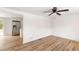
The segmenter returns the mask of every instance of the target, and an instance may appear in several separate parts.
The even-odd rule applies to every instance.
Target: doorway
[[[12,27],[12,36],[20,36],[20,32],[21,26],[21,21],[19,21],[13,20],[12,23],[13,24]]]

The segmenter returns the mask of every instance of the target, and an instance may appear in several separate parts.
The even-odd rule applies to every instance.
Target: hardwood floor
[[[11,45],[10,44],[12,44],[12,43],[9,43],[9,41],[6,44],[9,43],[6,47],[7,47],[7,46],[10,45],[10,47],[9,48],[4,48],[4,49],[2,49],[3,51],[79,51],[79,41],[69,40],[70,39],[60,38],[60,37],[56,37],[56,36],[47,36],[47,37],[41,38],[39,40],[36,40],[25,44],[22,44],[22,41],[21,42],[19,42],[19,45],[16,45],[17,44],[17,42],[15,43],[15,46],[13,46],[11,47]],[[18,37],[17,37],[18,38]],[[17,41],[17,40],[16,40]],[[5,47],[5,46],[4,47]]]
[[[6,50],[6,49],[17,46],[22,45],[22,39],[18,36],[0,36],[0,51]]]
[[[72,51],[73,49],[73,41],[71,40],[58,37],[52,36],[47,36],[49,37],[45,37],[40,39],[26,44],[21,47],[21,48],[15,50],[28,51]]]

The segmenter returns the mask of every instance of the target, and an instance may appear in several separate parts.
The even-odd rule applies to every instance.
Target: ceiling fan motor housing
[[[57,7],[53,7],[52,11],[53,11],[54,14],[57,10]]]

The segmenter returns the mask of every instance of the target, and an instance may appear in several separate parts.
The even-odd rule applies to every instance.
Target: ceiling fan
[[[60,16],[61,14],[59,12],[65,12],[65,11],[69,11],[69,9],[64,9],[64,10],[58,10],[58,8],[57,7],[53,7],[53,9],[51,9],[51,11],[45,11],[45,13],[50,13],[48,16],[50,16],[55,13]],[[50,13],[51,12],[51,13]]]

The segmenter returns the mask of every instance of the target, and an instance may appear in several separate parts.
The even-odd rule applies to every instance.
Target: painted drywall
[[[24,13],[23,22],[23,43],[29,42],[40,38],[46,36],[51,35],[52,32],[51,31],[50,27],[51,23],[50,25],[50,19],[46,17],[36,15],[27,13],[25,15]]]
[[[66,38],[74,40],[79,40],[79,13],[75,13],[69,14],[71,13],[67,14],[65,13],[60,16],[56,16],[52,17],[55,19],[50,18],[52,19],[51,25],[52,23],[52,30],[51,28],[52,34],[53,35],[54,35]]]
[[[4,21],[4,36],[11,36],[12,34],[12,23],[11,19],[7,18],[5,18]]]
[[[11,36],[12,34],[12,23],[10,18],[2,17],[0,17],[0,19],[3,23],[3,35],[6,36]]]
[[[4,24],[4,34],[2,35],[7,36],[11,36],[12,34],[12,25],[11,22],[12,24],[11,20],[10,15],[12,16],[12,14],[8,14],[10,13],[4,11],[0,9],[0,20],[2,20]]]

